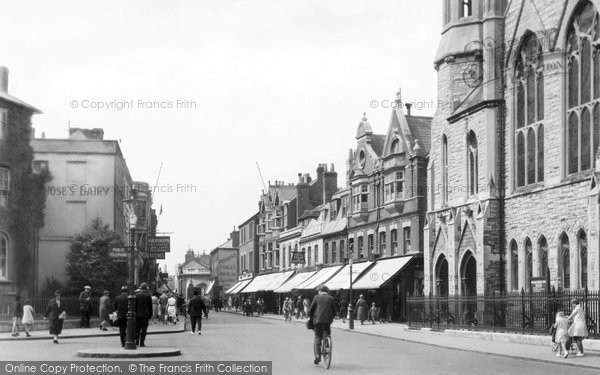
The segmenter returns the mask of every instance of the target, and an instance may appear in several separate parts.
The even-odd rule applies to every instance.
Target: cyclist
[[[285,321],[290,320],[291,320],[292,308],[292,303],[289,297],[286,297],[286,298],[283,304],[283,309],[285,320]]]
[[[315,354],[314,364],[317,365],[321,362],[321,350],[324,333],[331,336],[331,325],[334,319],[335,313],[335,298],[329,295],[329,287],[322,285],[318,288],[319,293],[313,300],[309,310],[308,317],[313,323],[315,336],[314,345],[314,356]]]

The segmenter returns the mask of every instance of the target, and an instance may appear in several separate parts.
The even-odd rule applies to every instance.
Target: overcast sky
[[[364,111],[376,133],[385,133],[392,111],[385,107],[401,86],[403,100],[430,103],[437,100],[437,84],[433,61],[441,30],[441,1],[378,0],[340,1],[309,0],[233,1],[95,1],[9,2],[0,13],[0,64],[10,68],[9,92],[45,112],[32,120],[38,136],[43,132],[50,138],[66,138],[69,121],[72,127],[103,127],[106,139],[119,140],[133,179],[155,184],[159,168],[163,164],[154,205],[157,210],[164,207],[157,230],[172,233],[172,249],[166,260],[171,273],[175,264],[182,262],[187,248],[208,252],[227,240],[230,232],[257,211],[262,185],[256,166],[258,161],[266,184],[270,180],[297,181],[297,172],[314,174],[318,163],[335,163],[339,185],[345,185],[345,161]],[[413,115],[432,115],[436,109],[425,103],[426,109],[413,108]],[[148,108],[146,102],[158,102],[170,108]],[[113,103],[110,109],[89,108],[100,103]],[[191,185],[190,192],[177,192],[177,185]]]

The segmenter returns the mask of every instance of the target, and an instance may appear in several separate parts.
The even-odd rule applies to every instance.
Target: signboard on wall
[[[294,251],[292,254],[291,263],[294,264],[304,264],[305,262],[305,253]]]
[[[531,277],[530,280],[530,287],[532,292],[544,292],[548,290],[547,279],[546,277]]]
[[[148,252],[170,252],[170,237],[168,236],[157,236],[155,237],[149,237],[148,240]],[[165,259],[163,258],[158,258],[161,259]]]

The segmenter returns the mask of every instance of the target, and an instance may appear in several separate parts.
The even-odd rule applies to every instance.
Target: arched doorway
[[[475,258],[472,253],[468,251],[463,258],[461,266],[462,296],[477,296],[477,279],[476,277],[477,273],[476,262]]]
[[[444,255],[440,255],[436,264],[435,272],[436,280],[435,279],[436,285],[436,294],[439,296],[448,296],[448,261]]]

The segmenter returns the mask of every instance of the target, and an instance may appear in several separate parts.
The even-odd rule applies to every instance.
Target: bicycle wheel
[[[322,352],[324,360],[324,363],[327,369],[331,368],[330,367],[332,355],[332,343],[331,336],[327,335],[323,340],[323,345]]]

